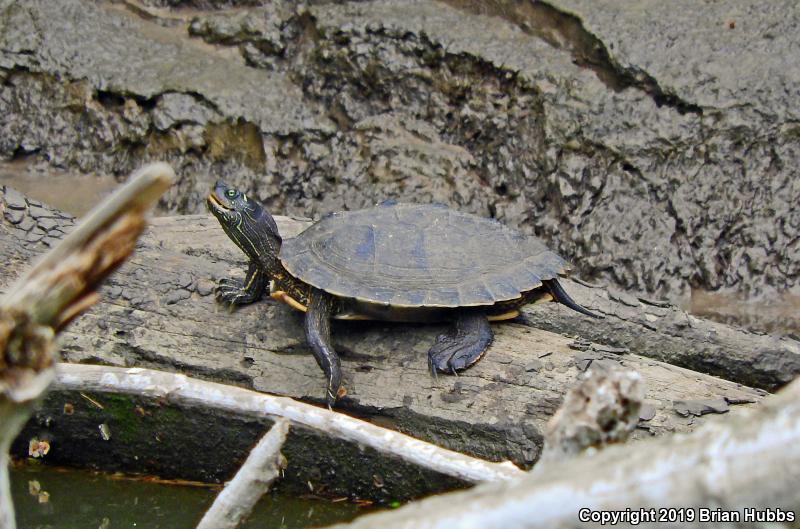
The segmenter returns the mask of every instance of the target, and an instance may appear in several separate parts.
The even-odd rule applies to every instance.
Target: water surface
[[[120,185],[112,176],[94,175],[89,175],[56,170],[51,168],[37,167],[32,166],[24,161],[0,163],[0,185],[6,185],[23,193],[29,197],[42,202],[77,217],[82,216]]]
[[[743,327],[752,331],[782,335],[800,336],[800,295],[788,292],[775,294],[758,298],[749,298],[735,292],[712,292],[701,290],[693,290],[689,306],[684,308],[694,315],[735,326]]]
[[[55,468],[41,465],[32,466],[24,465],[11,470],[12,494],[15,506],[18,529],[193,529],[218,493],[218,489],[209,487],[168,485],[140,479],[133,479],[81,470]],[[267,494],[258,504],[248,520],[241,527],[245,529],[297,529],[348,521],[365,511],[352,503],[293,497],[285,494]]]

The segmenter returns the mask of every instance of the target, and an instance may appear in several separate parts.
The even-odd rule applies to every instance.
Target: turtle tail
[[[572,299],[563,288],[557,279],[553,279],[545,282],[548,286],[549,289],[555,300],[576,311],[591,317],[601,319],[604,317],[594,313],[585,308]]]

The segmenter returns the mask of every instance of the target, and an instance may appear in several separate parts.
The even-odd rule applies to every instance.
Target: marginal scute
[[[541,280],[538,274],[534,273],[525,263],[523,263],[510,271],[508,277],[517,290],[521,290],[533,284],[541,283]]]
[[[391,303],[397,305],[403,304],[411,306],[421,306],[425,302],[426,296],[426,291],[419,289],[413,289],[408,291],[395,293],[395,296]]]
[[[491,293],[485,286],[482,280],[478,280],[469,284],[461,285],[459,289],[459,292],[463,305],[467,305],[478,304],[483,300],[491,297]]]
[[[492,294],[493,298],[499,300],[505,300],[520,297],[522,290],[514,286],[512,282],[506,276],[496,276],[493,277],[493,281],[487,285]]]
[[[568,270],[568,264],[537,239],[517,232],[496,221],[434,205],[392,204],[383,203],[371,209],[342,213],[324,218],[293,239],[284,240],[280,257],[288,272],[307,283],[337,296],[400,307],[434,306],[438,307],[482,306],[519,298],[522,293],[539,287],[543,280],[554,278]]]

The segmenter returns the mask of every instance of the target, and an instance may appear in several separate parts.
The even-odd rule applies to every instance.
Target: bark
[[[744,517],[746,509],[771,509],[774,516],[778,509],[792,517],[783,522],[796,522],[795,514],[800,510],[800,379],[749,413],[707,423],[691,434],[683,436],[668,436],[640,443],[609,447],[593,455],[583,455],[558,464],[546,465],[521,478],[500,483],[482,485],[467,491],[438,496],[407,505],[399,510],[363,516],[352,523],[335,526],[341,529],[380,527],[384,529],[412,528],[417,529],[464,527],[545,528],[594,526],[579,518],[581,510],[605,511],[608,516],[614,511],[655,512],[654,519],[643,519],[639,527],[709,527],[700,517],[701,512],[737,511],[741,519],[729,527],[753,527]],[[660,509],[674,509],[683,513],[669,524],[658,521]],[[607,518],[604,525],[617,525]]]
[[[625,342],[627,336],[645,335],[655,347],[660,343],[707,357],[726,352],[757,369],[759,356],[770,348],[773,340],[693,318],[676,309],[641,305],[635,315],[648,322],[654,312],[669,314],[655,323],[664,325],[662,332],[650,330],[628,313],[634,308],[567,281],[566,289],[580,302],[606,313],[608,318],[599,322],[550,303],[527,309],[522,320],[494,325],[495,341],[483,359],[459,376],[428,376],[425,353],[444,326],[346,322],[334,323],[333,343],[341,355],[347,396],[337,403],[339,410],[360,415],[441,446],[493,460],[510,460],[524,466],[531,465],[541,453],[544,426],[563,400],[564,392],[589,365],[598,368],[620,365],[640,373],[647,389],[635,438],[675,431],[689,431],[706,419],[704,414],[725,412],[757,403],[765,392],[603,345]],[[216,279],[244,273],[244,257],[223,232],[215,219],[206,215],[157,218],[142,240],[133,258],[103,291],[100,304],[65,331],[62,352],[64,360],[172,370],[262,391],[317,402],[324,398],[324,378],[305,343],[301,314],[268,298],[230,313],[214,301],[212,294]],[[10,197],[17,208],[4,221],[5,230],[0,233],[0,258],[10,264],[10,276],[69,225],[70,220],[17,194]],[[291,237],[307,225],[301,220],[277,218],[282,235]],[[595,337],[599,344],[587,344],[574,339],[576,321],[589,338]],[[710,332],[722,328],[715,336],[734,336],[738,348],[729,350]],[[541,313],[551,332],[532,327],[529,321]],[[45,220],[49,231],[33,245],[27,239],[42,230]],[[667,323],[682,318],[696,327],[688,328]],[[790,371],[794,353],[786,350],[784,366]],[[632,342],[632,352],[653,352]]]
[[[235,529],[246,519],[259,499],[268,491],[273,481],[279,477],[285,465],[285,461],[280,451],[285,441],[289,428],[289,422],[279,419],[250,453],[247,459],[235,477],[228,483],[198,524],[197,529]]]

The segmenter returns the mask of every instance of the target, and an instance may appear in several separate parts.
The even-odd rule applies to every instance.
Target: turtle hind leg
[[[251,263],[248,268],[244,281],[230,278],[224,278],[220,280],[215,291],[215,296],[218,302],[232,306],[248,304],[259,300],[262,296],[269,282],[269,278],[262,268]]]
[[[429,370],[435,377],[437,372],[456,374],[456,371],[465,369],[478,361],[486,351],[492,342],[493,334],[487,316],[479,312],[460,312],[452,328],[449,332],[439,335],[428,353]]]
[[[341,386],[341,369],[339,357],[331,344],[330,323],[333,312],[333,301],[330,295],[324,292],[314,289],[309,296],[308,305],[305,321],[306,334],[308,343],[312,349],[316,361],[327,377],[326,403],[330,409],[334,404]]]

